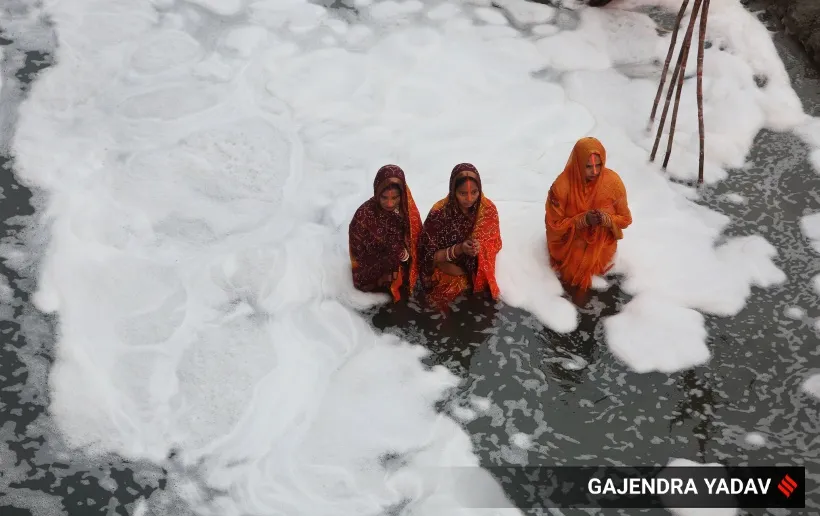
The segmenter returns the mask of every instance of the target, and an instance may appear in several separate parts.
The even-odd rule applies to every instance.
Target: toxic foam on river
[[[557,331],[573,330],[577,317],[546,264],[543,223],[545,194],[578,137],[596,135],[608,148],[609,164],[625,181],[635,222],[622,242],[616,266],[634,299],[605,324],[612,352],[639,371],[682,369],[709,359],[701,310],[728,316],[742,309],[752,285],[767,286],[785,279],[771,261],[775,249],[755,234],[714,245],[729,218],[693,204],[646,160],[653,139],[644,129],[657,82],[655,60],[664,58],[668,42],[645,15],[616,10],[581,9],[575,30],[551,8],[506,0],[506,13],[485,2],[356,2],[355,9],[329,9],[301,0],[158,2],[65,0],[44,2],[59,35],[58,62],[37,81],[23,108],[14,146],[20,180],[48,191],[51,239],[36,298],[39,307],[59,314],[60,332],[52,378],[51,409],[70,444],[162,461],[175,446],[187,462],[201,460],[200,478],[220,494],[210,499],[195,488],[186,495],[198,510],[222,514],[364,515],[409,502],[418,515],[459,505],[466,494],[423,472],[427,466],[477,465],[468,435],[432,407],[457,380],[443,369],[425,370],[420,363],[421,349],[375,333],[353,310],[375,300],[352,289],[346,246],[348,218],[369,194],[376,169],[389,161],[403,166],[422,213],[446,193],[449,170],[460,161],[474,162],[500,212],[504,248],[497,261],[504,302],[529,310]],[[705,59],[706,180],[719,181],[727,168],[741,166],[759,128],[793,129],[807,122],[765,29],[734,0],[714,1],[710,18],[711,46]],[[697,130],[693,84],[686,83],[669,172],[689,180],[697,174]],[[396,454],[407,462],[394,473],[385,473],[384,454]],[[753,76],[765,73],[770,80],[760,89]]]

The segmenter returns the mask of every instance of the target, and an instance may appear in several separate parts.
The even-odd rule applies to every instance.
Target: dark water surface
[[[805,464],[811,478],[807,506],[820,511],[819,476],[820,404],[799,391],[803,379],[820,370],[819,339],[810,322],[820,316],[820,307],[809,282],[820,270],[820,259],[800,233],[798,219],[820,209],[820,178],[807,163],[805,146],[794,136],[763,131],[756,140],[749,171],[734,173],[722,184],[702,189],[703,203],[732,216],[731,236],[760,233],[780,250],[776,263],[789,276],[785,285],[765,290],[756,289],[743,312],[734,318],[707,317],[712,360],[706,366],[675,374],[633,374],[613,357],[604,343],[602,319],[617,312],[629,298],[615,287],[596,295],[582,315],[578,330],[567,335],[555,334],[525,312],[475,299],[462,303],[448,319],[430,319],[403,305],[379,308],[370,314],[374,326],[431,347],[431,362],[445,364],[465,381],[442,408],[467,407],[471,395],[491,399],[490,410],[465,423],[484,465],[523,464],[589,465],[618,464],[664,464],[672,457],[740,465]],[[11,288],[0,290],[0,516],[68,514],[72,516],[133,514],[136,501],[164,488],[175,473],[152,464],[131,462],[115,456],[92,460],[79,453],[66,451],[48,415],[48,371],[53,360],[56,320],[37,311],[29,300],[35,289],[37,264],[46,245],[46,232],[33,215],[40,195],[18,184],[12,174],[13,162],[8,155],[0,157],[0,272]],[[0,103],[4,132],[1,140],[7,144],[16,116],[14,110],[37,71],[50,64],[50,56],[28,48],[23,40],[4,33],[3,91]],[[780,32],[774,37],[808,113],[818,115],[820,75],[810,67],[801,47]],[[161,503],[152,503],[148,514],[177,516],[189,513],[182,503],[170,496]],[[764,435],[768,443],[759,448],[745,443],[744,436],[753,430]],[[517,432],[533,436],[528,452],[509,442]],[[783,314],[788,306],[800,306],[808,312],[805,320],[791,320]],[[728,191],[746,196],[747,204],[735,205],[721,198]]]

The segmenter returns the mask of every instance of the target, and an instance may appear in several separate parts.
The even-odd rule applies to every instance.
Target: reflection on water
[[[701,380],[696,374],[694,370],[684,371],[676,384],[684,397],[678,403],[673,413],[674,417],[669,421],[669,433],[673,432],[675,426],[685,426],[687,421],[691,425],[689,431],[698,443],[698,457],[705,460],[707,444],[713,436],[711,429],[711,420],[714,415],[714,394],[707,382]]]
[[[401,302],[376,308],[370,311],[366,316],[372,318],[372,324],[383,331],[387,331],[413,343],[422,344],[432,352],[426,363],[430,365],[438,364],[443,365],[456,375],[466,377],[471,367],[472,358],[479,348],[488,344],[497,330],[499,312],[491,298],[482,296],[458,299],[448,311],[443,313],[419,307],[414,300],[409,303]]]

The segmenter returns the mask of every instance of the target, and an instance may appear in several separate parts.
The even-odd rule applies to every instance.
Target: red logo
[[[778,488],[785,497],[789,498],[798,485],[789,475],[786,475],[781,481]]]

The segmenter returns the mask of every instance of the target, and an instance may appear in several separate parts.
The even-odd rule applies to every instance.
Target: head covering
[[[388,187],[393,184],[399,185],[403,192],[406,184],[405,175],[403,171],[398,165],[389,164],[381,167],[378,171],[374,179],[374,196],[377,200],[381,193]]]
[[[606,150],[600,141],[593,137],[584,137],[577,141],[568,159],[563,172],[566,176],[570,186],[570,193],[568,213],[576,213],[592,209],[592,204],[595,199],[599,186],[605,182],[603,176],[609,172],[606,166]],[[601,161],[601,174],[595,179],[588,183],[585,177],[586,166],[592,154],[599,154]]]
[[[452,168],[449,185],[449,194],[450,198],[455,199],[456,182],[463,177],[468,177],[472,179],[477,183],[479,191],[479,202],[482,190],[480,175],[475,166],[469,163],[461,163]]]

